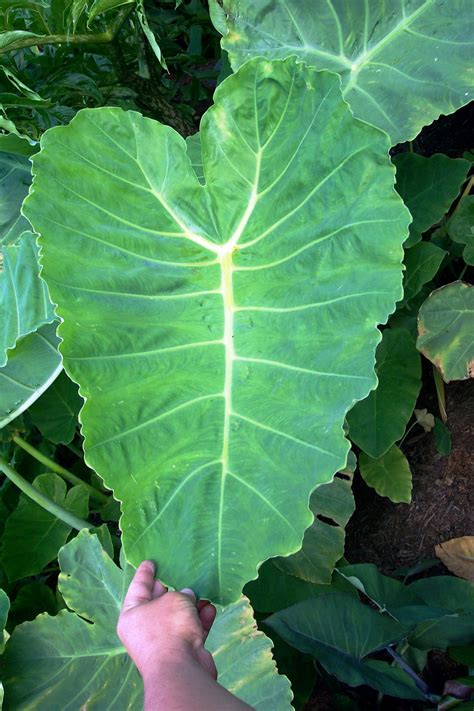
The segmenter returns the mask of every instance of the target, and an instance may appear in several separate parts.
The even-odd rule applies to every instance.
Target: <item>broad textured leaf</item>
[[[96,536],[84,530],[59,552],[60,571],[58,587],[71,611],[63,610],[54,617],[43,615],[16,628],[12,636],[4,662],[7,709],[60,709],[64,711],[78,711],[86,705],[90,711],[123,711],[142,708],[142,684],[139,674],[118,639],[115,629],[120,607],[133,570],[128,565],[125,573],[118,568],[102,548]],[[260,711],[290,710],[291,693],[286,679],[277,675],[270,651],[271,644],[261,632],[256,632],[250,608],[244,599],[218,615],[208,644],[216,656],[220,682]]]
[[[277,59],[293,54],[319,69],[326,69],[340,73],[345,97],[356,115],[388,132],[394,144],[414,138],[425,124],[429,124],[442,113],[449,114],[472,99],[472,81],[470,70],[473,48],[472,31],[472,5],[470,0],[403,0],[398,3],[374,0],[223,0],[222,5],[227,15],[228,34],[223,37],[222,45],[229,53],[234,71],[249,58],[258,54]]]
[[[422,603],[422,599],[409,587],[397,580],[381,574],[375,565],[371,564],[355,564],[338,567],[338,574],[342,576],[351,583],[354,587],[365,595],[382,611],[388,610],[392,615],[398,607],[407,606],[418,605]]]
[[[21,234],[29,227],[27,222],[20,212],[21,205],[28,191],[31,180],[31,162],[24,156],[0,152],[0,245],[10,244],[18,240]]]
[[[244,592],[250,599],[253,608],[259,612],[268,613],[277,611],[318,595],[327,589],[326,584],[320,585],[311,583],[284,572],[276,565],[275,561],[271,559],[264,562],[259,569],[259,574],[257,579],[248,583],[245,587]]]
[[[219,682],[232,693],[239,697],[257,711],[292,711],[291,703],[292,695],[288,679],[278,674],[272,655],[272,643],[256,626],[251,607],[247,599],[243,597],[239,601],[225,608],[218,615],[209,635],[206,646],[212,654],[217,668]]]
[[[465,579],[474,582],[474,536],[463,536],[446,541],[436,546],[435,551],[437,556],[451,572],[457,576]]]
[[[28,408],[51,385],[62,370],[61,357],[57,349],[59,340],[56,334],[57,322],[43,326],[37,331],[21,339],[13,350],[9,351],[7,364],[0,368],[0,428],[5,426]]]
[[[360,602],[358,598],[352,595],[335,591],[325,593],[276,613],[264,621],[284,639],[302,652],[313,655],[328,673],[335,675],[338,679],[352,686],[367,684],[383,693],[404,698],[423,698],[405,673],[385,662],[366,660],[369,655],[404,637],[404,630],[399,624],[388,616],[375,611]]]
[[[361,476],[368,485],[375,489],[380,496],[385,496],[395,503],[411,503],[412,481],[412,476],[408,461],[401,450],[394,444],[385,454],[378,458],[373,458],[362,452],[359,458],[359,464]]]
[[[39,573],[57,554],[66,541],[72,529],[22,493],[17,506],[8,519],[1,541],[0,560],[10,582]],[[85,488],[79,485],[67,490],[64,480],[56,474],[47,473],[37,476],[32,485],[50,499],[79,517],[86,518],[88,514],[88,494]]]
[[[474,376],[474,289],[471,285],[458,281],[435,290],[421,306],[418,319],[418,331],[417,348],[424,355],[440,370],[445,381],[466,379]]]
[[[404,262],[406,268],[403,285],[404,291],[404,298],[402,302],[402,306],[419,293],[422,287],[436,275],[447,252],[440,248],[430,242],[423,241],[406,250]]]
[[[427,158],[411,152],[398,154],[392,158],[397,170],[397,177],[396,188],[412,214],[413,222],[410,227],[410,235],[405,245],[406,247],[414,244],[420,240],[423,233],[439,221],[448,210],[456,197],[470,167],[470,163],[463,159],[454,159],[442,154],[436,154]]]
[[[381,340],[376,352],[376,371],[379,385],[362,401],[356,404],[348,414],[349,436],[370,458],[379,458],[389,450],[391,446],[403,436],[407,423],[412,415],[421,386],[421,368],[420,357],[416,350],[413,337],[403,328],[384,329]]]
[[[416,648],[428,650],[434,648],[445,649],[449,646],[472,643],[474,626],[474,584],[451,576],[437,576],[416,581],[409,586],[411,591],[424,600],[428,606],[444,610],[444,615],[439,614],[435,617],[421,622],[416,629],[409,637],[409,642]]]
[[[14,348],[17,340],[35,331],[43,325],[51,322],[55,319],[53,307],[50,301],[46,285],[39,275],[38,254],[35,238],[30,232],[26,232],[21,237],[18,243],[3,247],[3,264],[0,273],[0,367],[4,366],[8,358],[7,350]]]
[[[310,497],[310,508],[315,518],[312,524],[305,532],[301,550],[289,557],[275,559],[276,565],[283,571],[303,580],[323,584],[330,584],[336,563],[344,556],[345,528],[355,509],[355,504],[351,486],[353,481],[336,476],[333,481],[317,488]]]
[[[60,329],[67,369],[87,401],[81,413],[87,460],[123,502],[122,536],[128,558],[135,563],[160,552],[160,575],[177,587],[192,586],[200,596],[223,602],[233,602],[264,558],[296,552],[312,517],[306,503],[314,486],[327,482],[346,460],[348,445],[341,428],[347,408],[373,386],[373,355],[379,336],[375,324],[386,319],[400,293],[401,244],[406,234],[408,213],[393,190],[393,170],[385,156],[388,144],[385,135],[354,119],[340,95],[338,78],[289,60],[282,62],[252,61],[216,89],[216,105],[201,119],[201,135],[206,186],[200,186],[185,151],[186,143],[171,129],[131,112],[109,109],[81,111],[69,125],[45,133],[42,152],[35,158],[35,186],[24,208],[41,237],[43,272],[64,323]]]
[[[453,215],[447,225],[447,230],[449,235],[454,242],[465,245],[463,252],[463,257],[466,263],[470,265],[474,265],[474,195],[470,195],[462,198]]]
[[[59,376],[39,399],[28,409],[33,422],[47,439],[57,444],[62,443],[67,444],[73,440],[78,421],[78,414],[83,402],[78,393],[77,385],[70,380],[63,371]]]

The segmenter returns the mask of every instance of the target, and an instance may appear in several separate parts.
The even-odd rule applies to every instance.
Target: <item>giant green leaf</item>
[[[56,334],[57,320],[20,339],[14,349],[9,351],[7,364],[0,368],[0,428],[5,426],[23,412],[44,392],[60,373],[62,369],[61,357],[57,349],[59,340]]]
[[[245,581],[255,576],[258,564],[271,555],[286,555],[297,550],[311,518],[307,504],[310,492],[344,465],[348,448],[341,426],[348,407],[374,387],[373,358],[379,334],[374,324],[386,319],[400,293],[402,244],[407,232],[408,213],[393,189],[393,169],[387,160],[387,136],[352,118],[334,74],[320,73],[292,59],[272,63],[259,58],[223,82],[215,92],[216,105],[202,118],[201,133],[205,186],[200,186],[186,152],[186,143],[173,130],[137,114],[116,109],[84,110],[68,126],[47,131],[34,165],[36,183],[23,209],[41,236],[43,273],[64,323],[59,328],[68,371],[86,401],[81,413],[87,460],[123,503],[121,524],[126,555],[134,564],[159,552],[161,575],[176,587],[192,586],[200,596],[227,603],[237,599]]]
[[[288,557],[275,559],[276,565],[282,570],[301,579],[315,583],[324,584],[330,583],[336,563],[344,556],[345,528],[355,509],[355,505],[351,487],[352,480],[336,476],[333,481],[315,489],[310,499],[310,508],[314,516],[313,524],[305,531],[301,550]]]
[[[0,272],[0,367],[4,366],[8,359],[7,350],[14,347],[18,339],[36,330],[41,326],[54,320],[54,314],[53,307],[49,299],[46,285],[39,275],[38,252],[34,236],[29,232],[25,232],[17,244],[5,246],[3,250],[3,266]]]
[[[413,245],[420,240],[423,233],[439,221],[448,210],[456,197],[470,167],[469,161],[462,159],[454,159],[442,154],[436,154],[430,157],[424,157],[412,152],[397,154],[392,159],[396,167],[397,173],[396,188],[412,214],[413,221],[410,227],[410,235],[405,246]]]
[[[7,709],[60,709],[64,711],[78,711],[86,706],[91,711],[123,711],[142,708],[142,684],[139,674],[118,639],[115,629],[123,596],[133,571],[128,565],[124,574],[101,548],[98,537],[85,530],[59,551],[60,572],[58,587],[69,609],[60,611],[54,618],[45,614],[16,628],[9,643],[4,664]],[[243,599],[218,614],[207,644],[215,656],[220,682],[259,711],[290,711],[291,694],[287,680],[277,674],[270,650],[271,644],[261,632],[257,632],[248,603]]]
[[[367,684],[383,693],[404,698],[423,698],[411,680],[403,671],[384,662],[367,659],[369,655],[404,637],[404,630],[396,621],[361,603],[356,596],[328,589],[327,593],[307,600],[274,614],[265,620],[283,639],[303,652],[313,655],[326,670],[342,681],[352,686]]]
[[[348,414],[349,436],[367,454],[373,458],[381,457],[394,443],[402,437],[408,421],[412,415],[421,386],[421,367],[420,358],[415,347],[414,338],[403,328],[384,329],[381,343],[376,350],[376,371],[379,385],[363,401],[356,404]]]
[[[278,675],[271,651],[272,643],[256,626],[248,600],[243,596],[239,601],[226,607],[218,615],[209,635],[206,646],[212,654],[217,668],[219,683],[258,711],[292,711],[291,701],[292,695],[287,677]]]
[[[394,443],[381,457],[373,458],[362,452],[359,458],[360,473],[365,482],[376,490],[379,495],[388,497],[394,503],[411,503],[412,477],[408,461],[403,453]]]
[[[445,381],[465,379],[474,376],[474,288],[470,285],[463,282],[457,281],[440,288],[433,292],[423,304],[420,309],[418,321],[418,331],[417,348],[439,368]]]
[[[78,424],[78,414],[82,404],[82,400],[78,394],[77,386],[62,372],[59,376],[46,391],[29,409],[29,413],[35,425],[45,437],[56,444],[63,443],[67,444],[72,441]]]
[[[31,164],[27,157],[18,155],[0,152],[0,245],[14,243],[29,226],[20,212],[22,202],[27,193],[31,180]]]
[[[414,138],[423,126],[430,123],[442,113],[449,114],[472,99],[472,80],[470,74],[473,46],[471,27],[472,7],[470,0],[406,0],[385,2],[371,0],[219,0],[227,16],[227,32],[221,44],[228,51],[234,71],[249,58],[259,54],[275,59],[294,54],[312,66],[337,72],[341,77],[344,95],[357,116],[389,132],[393,144]]]
[[[66,541],[72,529],[22,493],[17,506],[8,519],[1,539],[0,560],[10,582],[39,573],[48,563],[56,557],[60,548]],[[88,514],[88,491],[78,484],[67,491],[65,481],[55,473],[46,473],[37,476],[32,485],[48,498],[79,517],[86,518]]]

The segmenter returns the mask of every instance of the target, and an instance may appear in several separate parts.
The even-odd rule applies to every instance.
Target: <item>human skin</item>
[[[152,561],[144,561],[138,568],[124,599],[117,626],[117,633],[141,675],[144,683],[144,710],[150,711],[251,711],[251,707],[232,695],[217,682],[217,673],[212,656],[203,646],[215,617],[215,608],[206,601],[196,601],[193,591],[169,592],[155,577],[155,567]]]

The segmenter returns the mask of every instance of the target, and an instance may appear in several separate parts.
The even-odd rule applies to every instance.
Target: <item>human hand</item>
[[[193,591],[169,592],[160,582],[155,580],[155,565],[150,561],[144,561],[139,566],[124,599],[117,626],[117,633],[143,678],[156,674],[157,670],[165,666],[192,662],[204,669],[214,680],[218,677],[212,656],[204,647],[204,643],[215,617],[216,612],[214,607],[206,601],[196,601]]]

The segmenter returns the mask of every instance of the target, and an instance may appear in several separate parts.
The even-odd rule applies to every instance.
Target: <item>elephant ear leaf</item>
[[[43,273],[63,321],[60,330],[66,369],[86,401],[81,414],[87,460],[122,502],[123,543],[128,560],[136,564],[159,553],[160,575],[175,587],[192,586],[200,596],[226,604],[237,600],[244,582],[256,576],[257,566],[267,557],[295,552],[312,517],[306,502],[315,486],[326,482],[345,464],[348,447],[342,427],[347,409],[375,386],[373,362],[379,335],[375,324],[385,321],[401,294],[402,243],[407,234],[408,212],[393,189],[395,171],[388,160],[388,137],[354,118],[340,93],[338,77],[314,70],[291,58],[284,61],[253,60],[217,88],[214,105],[201,120],[202,163],[205,185],[200,184],[187,154],[185,141],[170,128],[134,113],[112,108],[80,111],[69,125],[47,131],[34,162],[34,188],[23,209],[41,237]]]
[[[295,55],[313,67],[337,72],[341,78],[344,95],[357,116],[386,131],[394,144],[414,138],[424,125],[429,124],[441,114],[448,114],[472,100],[471,60],[474,43],[471,30],[472,4],[470,0],[447,2],[443,0],[402,0],[398,3],[375,0],[335,0],[329,1],[297,0],[223,0],[227,31],[222,40],[222,47],[228,51],[234,72],[250,57],[261,55],[271,59]],[[223,19],[220,13],[211,15],[221,33]]]

